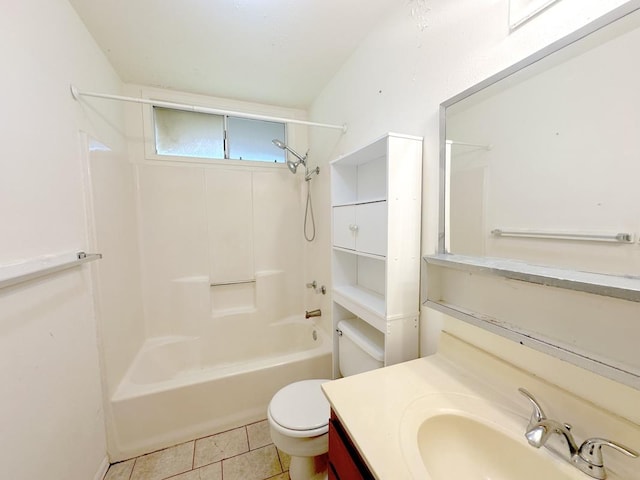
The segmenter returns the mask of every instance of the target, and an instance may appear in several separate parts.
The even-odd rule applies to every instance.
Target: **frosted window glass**
[[[193,157],[216,158],[220,159],[225,158],[224,151],[224,116],[208,114],[156,107],[154,106],[156,139],[156,150],[158,155],[171,155]]]
[[[272,140],[279,139],[284,142],[285,140],[285,124],[281,123],[234,117],[228,117],[228,136],[229,158],[247,160],[284,163],[285,157],[285,151],[273,145]]]

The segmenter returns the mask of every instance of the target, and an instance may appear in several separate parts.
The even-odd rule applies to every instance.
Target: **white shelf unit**
[[[422,138],[389,133],[366,146],[331,162],[332,234],[332,295],[334,332],[339,321],[350,318],[360,318],[380,332],[385,344],[385,366],[418,357],[418,323],[419,301],[422,162]],[[334,376],[339,376],[338,365],[337,334],[334,334]]]

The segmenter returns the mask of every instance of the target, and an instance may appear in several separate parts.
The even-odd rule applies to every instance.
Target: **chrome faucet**
[[[566,424],[561,424],[553,420],[547,419],[543,419],[528,429],[525,435],[530,445],[539,448],[546,445],[551,435],[556,434],[560,435],[567,447],[571,456],[575,455],[579,451],[571,432],[570,431],[570,425]]]
[[[316,310],[306,311],[305,312],[305,318],[307,319],[313,317],[320,317],[321,315],[321,310],[319,309],[314,309]]]
[[[636,459],[639,454],[635,451],[616,442],[600,438],[592,438],[585,440],[579,448],[571,432],[571,426],[547,418],[543,410],[533,395],[523,388],[518,388],[519,392],[529,399],[533,406],[533,411],[525,435],[529,444],[536,448],[544,446],[559,455],[584,473],[599,480],[605,480],[607,476],[601,449],[602,446],[607,446]],[[547,443],[554,434],[559,435],[564,447],[560,450],[553,448]]]

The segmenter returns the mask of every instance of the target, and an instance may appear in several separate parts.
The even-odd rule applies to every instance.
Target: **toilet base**
[[[291,460],[289,470],[289,475],[291,480],[326,480],[328,477],[327,469],[328,461],[328,454],[310,457],[296,456],[291,456]]]

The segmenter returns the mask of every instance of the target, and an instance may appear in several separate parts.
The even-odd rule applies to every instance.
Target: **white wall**
[[[479,2],[471,0],[458,1],[434,0],[425,3],[431,8],[426,14],[427,28],[421,28],[419,19],[412,17],[410,6],[404,3],[369,36],[335,76],[311,107],[309,116],[316,121],[348,124],[348,131],[345,135],[313,129],[310,139],[311,152],[324,164],[339,155],[363,145],[388,131],[424,136],[423,201],[423,254],[434,253],[437,247],[438,193],[438,107],[441,102],[562,37],[625,2],[618,0],[563,0],[510,35],[508,29],[508,2],[504,0]],[[309,249],[319,263],[310,269],[324,275],[329,257],[330,204],[327,183],[317,182],[316,203],[325,206],[316,210],[320,232],[326,232],[326,241]],[[514,356],[501,340],[461,324],[458,333],[509,359],[525,358],[524,365],[535,370],[535,351],[528,357],[521,348]],[[423,311],[421,322],[421,350],[423,355],[435,351],[442,318],[434,312]],[[539,373],[556,382],[565,381],[560,362],[552,360],[547,363],[538,362],[542,369]],[[618,392],[630,401],[620,406],[629,410],[633,400],[637,401],[638,393],[622,386]],[[568,382],[568,388],[589,395],[586,377],[582,376],[577,382]],[[605,394],[594,400],[606,403]]]
[[[96,110],[73,100],[69,92],[70,82],[89,89],[120,91],[120,81],[66,0],[2,1],[0,5],[0,47],[2,107],[0,118],[0,216],[2,223],[0,238],[0,265],[43,255],[89,249],[85,196],[86,164],[83,160],[80,131],[85,131],[117,151],[123,149],[121,107],[105,105]],[[17,480],[49,479],[64,480],[85,480],[100,477],[106,467],[105,433],[95,318],[89,265],[0,291],[0,378],[2,382],[0,441],[0,477]]]

